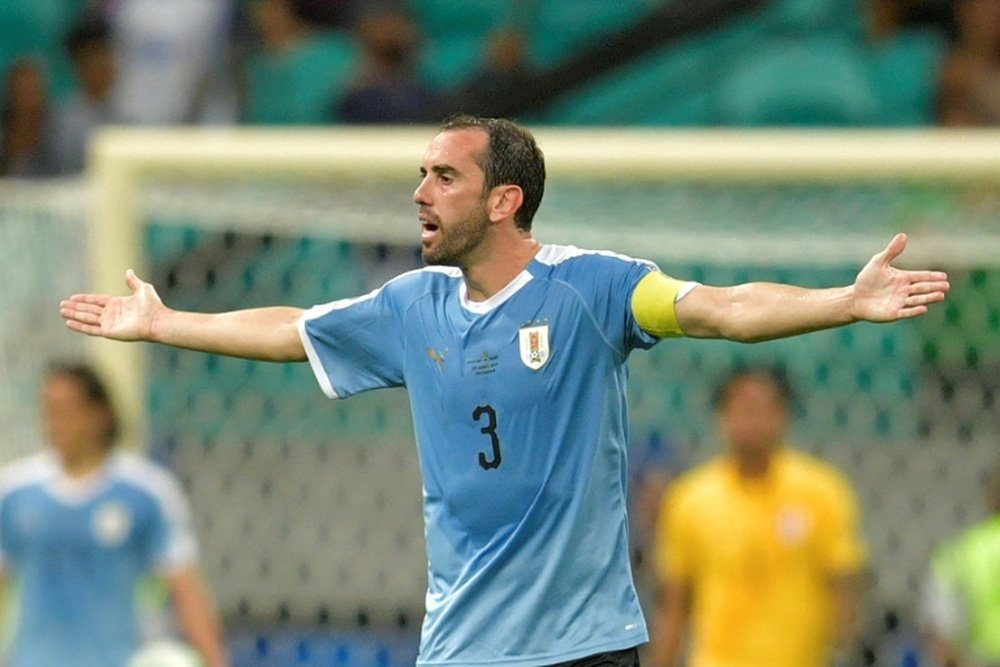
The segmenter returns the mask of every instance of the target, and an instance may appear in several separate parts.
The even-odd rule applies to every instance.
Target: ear
[[[491,222],[499,222],[508,219],[512,219],[515,214],[520,208],[523,202],[523,191],[518,185],[501,185],[494,188],[488,196],[488,209]]]

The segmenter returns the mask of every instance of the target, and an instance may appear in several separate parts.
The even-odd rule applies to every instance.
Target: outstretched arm
[[[303,310],[290,307],[276,307],[241,310],[215,314],[196,313],[173,310],[165,306],[151,284],[143,281],[130,269],[126,274],[126,283],[131,292],[129,296],[113,296],[89,294],[75,294],[60,304],[60,313],[70,329],[89,335],[124,341],[146,341],[206,352],[266,361],[305,361],[306,355],[297,330],[297,324]]]
[[[929,305],[943,300],[949,288],[947,274],[939,271],[908,271],[893,267],[892,263],[905,249],[907,241],[905,234],[897,234],[883,251],[873,256],[857,276],[852,286],[827,289],[811,289],[771,283],[748,283],[731,287],[698,286],[675,305],[677,322],[685,334],[692,337],[719,338],[748,342],[772,339],[843,325],[858,321],[887,322],[918,316],[927,312]]]

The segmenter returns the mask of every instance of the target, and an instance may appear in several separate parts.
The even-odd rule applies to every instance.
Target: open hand
[[[892,266],[892,262],[902,253],[907,244],[906,234],[897,234],[883,251],[873,256],[857,275],[854,285],[852,312],[855,319],[876,322],[885,322],[922,315],[927,312],[929,305],[943,300],[950,287],[946,272],[926,270],[917,271],[901,270]]]
[[[126,273],[126,284],[132,293],[127,296],[112,296],[92,294],[76,294],[60,303],[60,314],[70,329],[89,335],[125,341],[151,340],[154,321],[165,307],[152,285],[139,279],[130,268]]]

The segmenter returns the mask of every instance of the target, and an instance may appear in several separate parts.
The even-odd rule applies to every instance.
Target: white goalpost
[[[172,202],[172,206],[196,216],[221,205],[231,208],[220,224],[279,233],[329,235],[375,242],[412,243],[417,236],[412,209],[371,200],[372,216],[350,215],[338,220],[337,211],[248,209],[237,201],[219,202],[208,185],[261,179],[339,183],[359,181],[415,182],[419,159],[434,131],[431,127],[396,129],[322,129],[280,132],[250,129],[105,130],[92,147],[89,175],[92,191],[89,225],[91,290],[114,294],[124,291],[123,275],[128,266],[142,273],[141,229],[144,192],[162,178],[197,186]],[[538,129],[551,180],[598,184],[615,182],[745,184],[881,184],[959,185],[970,190],[1000,188],[1000,133],[993,131],[956,131],[856,132],[575,130]],[[807,265],[856,264],[886,241],[885,230],[802,229],[703,228],[658,217],[660,211],[647,211],[642,224],[630,228],[597,226],[578,220],[548,220],[544,202],[535,234],[542,239],[617,250],[636,255],[653,253],[662,261],[698,259],[724,264]],[[949,227],[913,227],[906,261],[952,267],[993,265],[1000,247],[1000,226],[965,226],[959,221]],[[144,427],[141,386],[145,374],[141,348],[95,341],[93,353],[120,393],[130,422],[141,432]]]
[[[816,449],[850,474],[862,497],[879,598],[909,606],[929,545],[978,508],[977,471],[994,452],[1000,353],[1000,131],[688,131],[538,128],[550,177],[532,232],[541,241],[607,249],[651,259],[669,273],[709,283],[774,280],[816,285],[842,284],[898,230],[911,235],[903,265],[947,268],[954,280],[949,300],[923,319],[889,326],[863,325],[753,346],[674,340],[630,360],[630,425],[636,447],[673,440],[678,459],[688,463],[713,452],[710,390],[718,374],[744,360],[784,364],[800,389],[796,441]],[[265,616],[390,619],[418,613],[424,578],[418,495],[407,406],[401,392],[378,392],[330,404],[301,365],[256,364],[158,347],[89,339],[89,350],[122,399],[133,442],[166,444],[199,507],[210,573],[226,614]],[[412,198],[421,157],[435,128],[402,128],[105,130],[93,145],[87,184],[88,283],[74,289],[122,295],[127,267],[153,281],[169,306],[219,311],[274,302],[305,306],[366,292],[400,270],[417,265],[418,227]],[[51,218],[44,193],[35,193],[31,209]],[[0,216],[30,216],[21,208],[0,203]],[[380,556],[355,563],[374,543]]]

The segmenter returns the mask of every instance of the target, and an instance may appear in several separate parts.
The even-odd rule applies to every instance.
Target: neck
[[[274,30],[267,35],[265,40],[270,49],[275,52],[282,55],[292,52],[310,34],[310,30],[305,25],[298,22],[294,22]]]
[[[499,292],[519,275],[541,248],[541,244],[535,240],[526,232],[519,232],[516,238],[509,241],[498,239],[493,243],[480,249],[481,259],[468,262],[463,271],[469,299],[473,301],[485,301]]]
[[[733,461],[740,477],[749,480],[758,480],[767,476],[771,468],[773,456],[768,455],[764,456],[750,456],[734,457]]]
[[[77,454],[73,456],[61,458],[62,467],[67,476],[74,478],[81,478],[86,476],[101,467],[109,453],[104,448],[100,448],[90,451]]]

